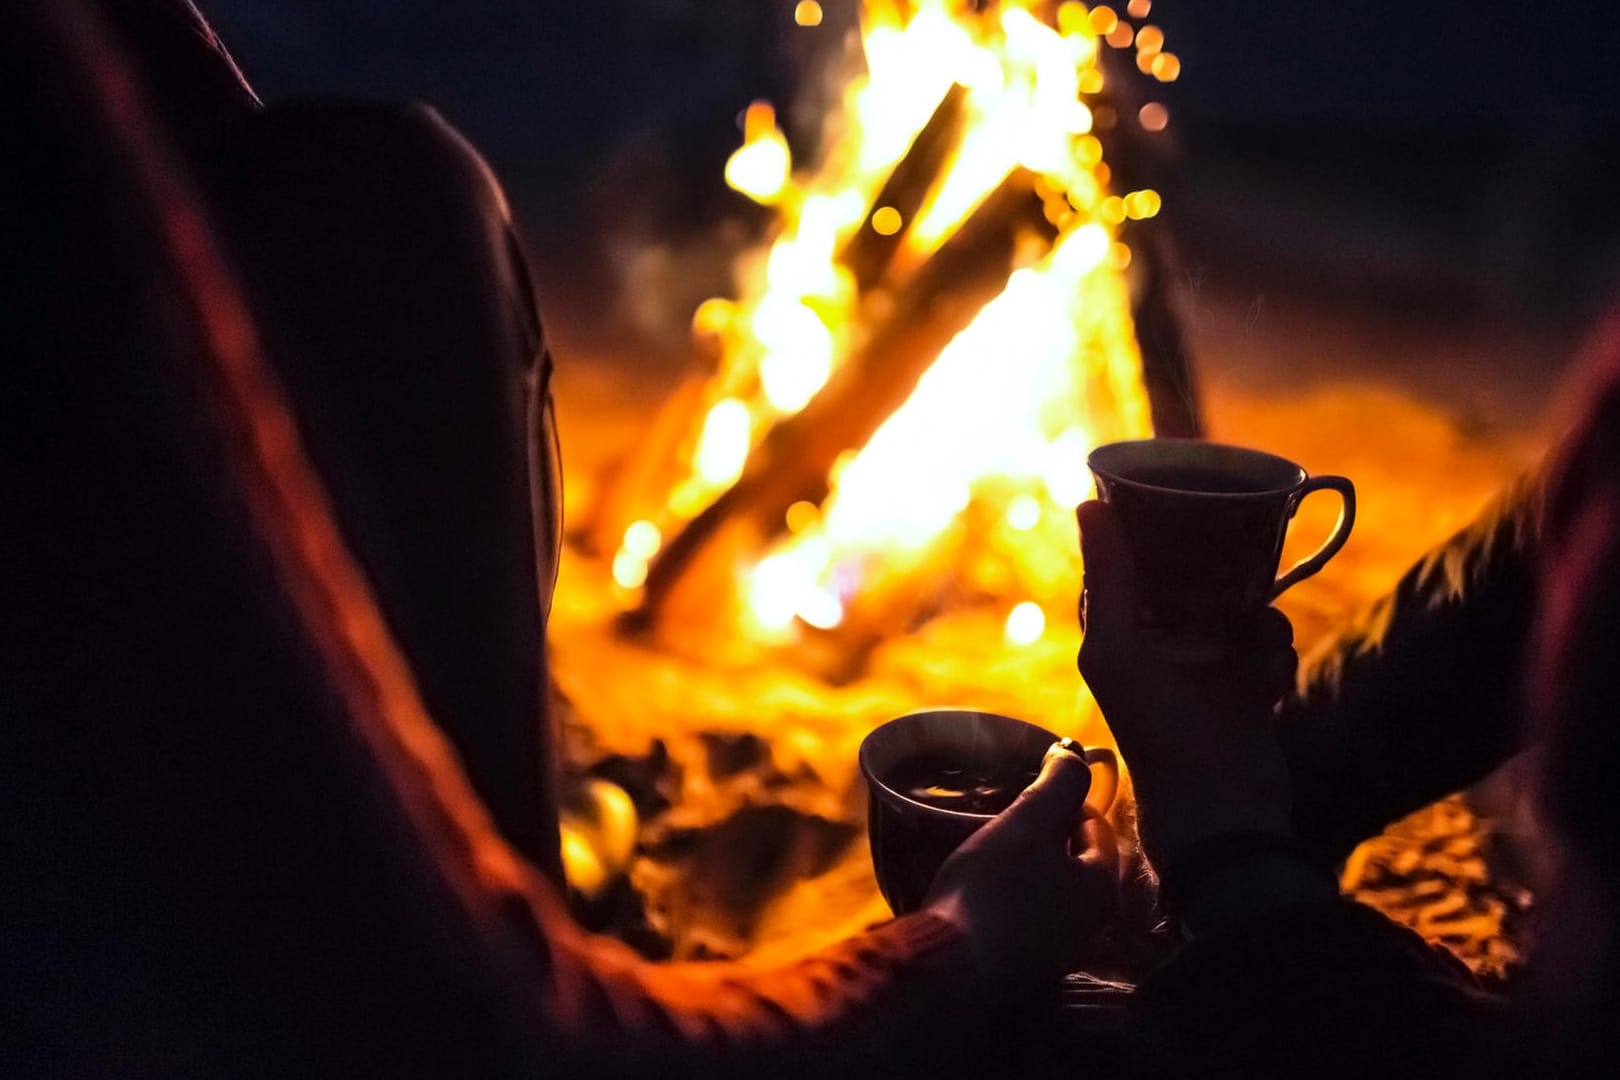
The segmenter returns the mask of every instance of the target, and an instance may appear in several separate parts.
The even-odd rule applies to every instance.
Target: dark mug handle
[[[1297,563],[1277,580],[1271,594],[1273,599],[1294,585],[1316,574],[1335,555],[1340,551],[1348,539],[1355,521],[1356,501],[1354,486],[1348,478],[1334,475],[1308,477],[1295,498],[1294,509],[1314,490],[1331,490],[1341,495],[1342,507],[1336,525],[1326,542],[1313,554]]]

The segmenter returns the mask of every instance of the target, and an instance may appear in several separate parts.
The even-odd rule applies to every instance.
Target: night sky
[[[583,227],[594,245],[627,205],[647,236],[701,228],[750,210],[715,181],[737,139],[736,117],[754,97],[790,101],[807,53],[837,40],[836,22],[848,22],[858,0],[823,0],[828,22],[816,30],[792,26],[793,0],[400,0],[373,3],[333,0],[199,0],[266,99],[328,95],[423,100],[438,106],[490,159],[511,193],[527,232],[546,250],[577,250]],[[1431,0],[1421,3],[1304,0],[1157,0],[1150,15],[1184,62],[1182,80],[1164,90],[1183,136],[1241,125],[1314,132],[1415,132],[1422,138],[1482,134],[1540,147],[1571,134],[1620,133],[1620,5],[1608,0]],[[1421,186],[1420,165],[1403,158],[1399,186]],[[1441,168],[1430,186],[1452,183]],[[1352,161],[1344,174],[1368,172]]]
[[[657,109],[656,95],[696,97],[731,84],[744,97],[772,78],[768,63],[726,53],[765,36],[792,11],[792,0],[468,0],[397,0],[375,4],[316,0],[204,0],[255,79],[272,95],[331,90],[438,96],[478,115],[528,118],[538,110],[592,113],[591,96],[601,95],[608,120],[627,102]],[[1460,123],[1529,118],[1550,110],[1620,116],[1620,85],[1613,57],[1620,17],[1606,0],[1440,0],[1344,4],[1312,0],[1160,0],[1149,18],[1163,27],[1188,64],[1183,96],[1202,111],[1278,117],[1417,115]],[[524,95],[542,88],[557,95],[548,102]],[[826,0],[830,9],[856,0]]]
[[[792,0],[397,0],[379,4],[321,0],[202,0],[256,86],[269,99],[325,93],[421,100],[437,104],[489,154],[514,186],[578,187],[617,141],[642,136],[668,139],[712,157],[734,141],[733,117],[751,98],[789,96],[794,36],[829,32],[791,27]],[[1271,121],[1373,121],[1418,127],[1491,128],[1620,122],[1620,82],[1614,57],[1620,15],[1607,0],[1440,0],[1344,4],[1312,0],[1159,0],[1150,16],[1186,63],[1171,100],[1184,117]],[[857,0],[825,0],[831,23]]]

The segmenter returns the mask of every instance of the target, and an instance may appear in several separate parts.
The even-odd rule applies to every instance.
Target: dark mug
[[[996,816],[1038,774],[1046,751],[1058,739],[1053,733],[1031,724],[998,714],[963,710],[934,710],[909,714],[882,724],[862,740],[858,761],[868,789],[868,825],[872,857],[879,888],[895,915],[918,911],[940,866],[966,839]],[[1008,790],[993,811],[951,809],[925,801],[909,792],[905,774],[920,762],[945,762],[965,770],[1005,778]]]
[[[1340,476],[1311,476],[1297,463],[1263,451],[1190,439],[1165,439],[1118,442],[1097,447],[1087,458],[1101,499],[1113,507],[1131,549],[1143,621],[1176,637],[1217,638],[1262,609],[1285,590],[1318,572],[1344,545],[1354,524],[1356,503],[1352,481]],[[1277,577],[1288,523],[1307,494],[1328,489],[1340,495],[1343,505],[1335,528],[1317,551]]]

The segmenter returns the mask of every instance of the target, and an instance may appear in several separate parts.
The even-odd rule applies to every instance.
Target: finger
[[[1103,816],[1093,813],[1088,808],[1081,821],[1077,835],[1077,848],[1079,861],[1089,866],[1105,869],[1116,881],[1119,876],[1120,859],[1116,834]]]
[[[1298,656],[1292,646],[1293,626],[1285,616],[1275,608],[1266,608],[1245,622],[1223,661],[1212,673],[1217,678],[1236,679],[1235,686],[1243,696],[1268,710],[1293,690],[1298,666]]]
[[[1268,607],[1257,615],[1251,627],[1251,640],[1258,649],[1287,649],[1293,645],[1294,631],[1290,620],[1276,607]]]
[[[1044,835],[1060,838],[1070,836],[1080,818],[1091,780],[1090,770],[1082,754],[1067,748],[1066,741],[1055,744],[1046,752],[1039,775],[1003,815],[1007,827],[1027,829],[1030,835]]]
[[[1297,652],[1291,648],[1269,656],[1263,673],[1265,693],[1272,704],[1292,694],[1297,686],[1299,662]]]
[[[1254,671],[1257,689],[1270,705],[1293,690],[1298,670],[1298,656],[1292,645],[1294,636],[1291,622],[1276,608],[1268,608],[1257,616],[1250,628],[1249,640],[1257,660]]]
[[[1104,633],[1113,633],[1133,626],[1136,607],[1134,579],[1130,553],[1123,530],[1112,506],[1093,500],[1081,504],[1077,511],[1084,567],[1085,619],[1088,632],[1101,628]]]

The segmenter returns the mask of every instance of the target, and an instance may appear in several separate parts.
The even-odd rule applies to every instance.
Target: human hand
[[[1058,743],[1047,752],[1039,775],[1011,806],[965,841],[940,868],[924,904],[926,909],[963,927],[981,970],[993,983],[1008,984],[1053,981],[1076,968],[1113,911],[1117,900],[1118,866],[1117,845],[1105,819],[1084,805],[1090,786],[1090,768],[1079,754]]]
[[[1290,624],[1280,612],[1267,608],[1216,658],[1190,658],[1170,650],[1162,639],[1141,625],[1129,546],[1111,506],[1093,500],[1078,508],[1086,575],[1081,617],[1085,631],[1077,662],[1130,768],[1136,794],[1142,843],[1150,860],[1163,867],[1194,841],[1223,832],[1288,832],[1291,797],[1290,775],[1273,727],[1275,705],[1292,686],[1297,665]]]

